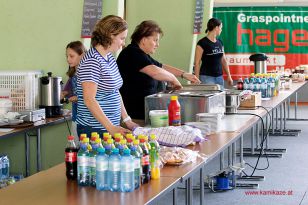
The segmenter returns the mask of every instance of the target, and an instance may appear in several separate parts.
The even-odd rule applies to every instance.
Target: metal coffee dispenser
[[[60,102],[60,98],[62,87],[63,82],[62,81],[62,77],[56,77],[52,76],[52,72],[47,72],[48,75],[40,78],[40,102],[39,107],[41,108],[45,108],[46,112],[46,117],[52,117],[61,116],[63,113],[63,106]]]
[[[177,95],[179,102],[181,106],[181,123],[196,121],[196,113],[218,113],[225,114],[225,99],[226,101],[225,93],[222,88],[218,85],[201,85],[185,85],[181,90],[162,92],[156,94],[150,95],[145,98],[145,123],[149,125],[149,111],[154,110],[167,110],[171,95]]]
[[[254,73],[267,73],[267,61],[268,57],[263,53],[257,53],[255,54],[254,54],[249,57],[250,61],[253,61],[254,63]]]

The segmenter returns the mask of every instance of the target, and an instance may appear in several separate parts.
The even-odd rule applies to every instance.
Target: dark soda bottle
[[[239,78],[237,84],[237,90],[243,90],[244,88],[244,86],[242,78]]]
[[[68,136],[68,142],[65,149],[65,157],[66,169],[66,173],[67,179],[71,179],[73,180],[77,179],[77,155],[78,149],[74,141],[74,136]]]
[[[150,180],[150,160],[149,151],[145,143],[145,139],[141,138],[143,139],[140,139],[140,147],[142,148],[141,161],[142,170],[141,179],[141,183],[144,184],[149,182]]]

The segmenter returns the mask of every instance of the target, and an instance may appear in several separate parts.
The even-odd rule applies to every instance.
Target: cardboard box
[[[252,95],[248,96],[247,97],[245,100],[241,100],[240,103],[240,107],[243,108],[254,108],[258,106],[261,106],[261,92],[253,92]]]

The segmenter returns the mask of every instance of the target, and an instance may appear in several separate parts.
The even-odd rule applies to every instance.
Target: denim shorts
[[[200,75],[200,80],[202,83],[203,84],[218,84],[224,87],[224,81],[223,76],[220,76],[216,77],[204,75]]]

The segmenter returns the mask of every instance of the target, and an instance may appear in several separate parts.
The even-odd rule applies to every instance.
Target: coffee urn
[[[63,106],[60,102],[60,98],[62,87],[63,82],[62,81],[62,77],[56,77],[52,76],[52,72],[47,72],[48,75],[40,78],[40,102],[39,107],[41,108],[45,108],[46,116],[47,117],[55,117],[63,115]]]
[[[250,61],[253,61],[254,63],[254,73],[267,73],[267,61],[268,57],[263,53],[257,53],[255,54],[254,54],[249,57]]]

